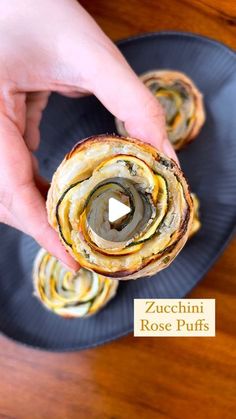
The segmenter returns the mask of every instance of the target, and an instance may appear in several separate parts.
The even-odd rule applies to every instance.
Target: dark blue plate
[[[205,38],[188,34],[174,33],[150,34],[120,42],[119,47],[138,74],[152,69],[165,68],[181,70],[191,77],[204,94],[207,119],[198,139],[178,154],[181,164],[193,190],[200,197],[202,229],[186,246],[171,266],[154,277],[120,284],[117,296],[107,307],[94,317],[87,319],[66,320],[46,311],[32,295],[33,290],[31,277],[32,265],[38,246],[31,238],[4,225],[0,226],[1,241],[0,262],[0,330],[6,335],[22,343],[44,349],[61,351],[74,350],[95,346],[131,332],[133,328],[133,298],[157,297],[164,298],[183,298],[200,280],[216,259],[229,239],[236,224],[236,58],[234,52],[223,45]],[[45,111],[41,127],[42,140],[38,156],[43,175],[50,180],[53,173],[64,156],[78,140],[95,134],[115,131],[113,116],[93,97],[78,99],[71,99],[53,94]]]

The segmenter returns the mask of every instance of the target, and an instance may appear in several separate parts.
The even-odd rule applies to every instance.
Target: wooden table
[[[236,358],[235,339],[236,323],[235,319],[236,295],[235,275],[236,269],[236,240],[234,240],[220,259],[189,297],[196,298],[217,298],[217,338],[134,338],[130,336],[98,348],[72,354],[53,354],[29,349],[16,344],[2,337],[0,341],[0,418],[44,419],[93,418],[174,418],[234,418],[236,409]],[[114,40],[143,32],[170,29],[197,32],[217,39],[236,49],[236,0],[129,0],[107,1],[103,0],[89,1],[83,0],[83,4],[96,19],[108,35]]]

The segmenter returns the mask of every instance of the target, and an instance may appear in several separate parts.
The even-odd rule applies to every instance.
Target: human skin
[[[47,182],[40,176],[36,159],[33,154],[37,150],[40,141],[39,126],[43,110],[47,103],[50,92],[55,91],[74,97],[90,93],[94,94],[114,116],[125,122],[125,126],[130,135],[151,143],[172,158],[177,159],[173,149],[167,138],[163,110],[149,91],[140,81],[117,48],[107,37],[87,12],[74,0],[41,0],[37,2],[30,0],[1,0],[0,5],[0,221],[10,225],[30,235],[42,246],[75,271],[80,267],[67,253],[60,242],[57,233],[48,225],[45,202],[48,186]]]

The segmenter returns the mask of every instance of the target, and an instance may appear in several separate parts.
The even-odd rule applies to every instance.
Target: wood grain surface
[[[54,354],[33,350],[14,343],[3,337],[0,338],[0,418],[40,419],[100,418],[191,418],[195,419],[236,418],[236,351],[235,344],[236,322],[235,310],[236,304],[236,239],[234,239],[219,260],[190,296],[194,298],[216,298],[217,306],[217,338],[134,338],[130,336],[98,348],[72,354]],[[117,1],[95,0],[82,2],[110,37],[115,40],[143,32],[169,29],[197,32],[217,39],[236,49],[236,0],[123,0]]]

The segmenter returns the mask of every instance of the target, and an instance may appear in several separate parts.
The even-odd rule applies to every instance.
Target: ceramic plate
[[[131,332],[133,328],[133,298],[183,298],[201,279],[214,262],[228,241],[236,224],[236,62],[235,53],[223,45],[211,40],[190,34],[174,33],[149,34],[119,42],[119,47],[131,65],[138,74],[154,69],[172,69],[182,71],[192,78],[204,95],[207,118],[206,122],[198,138],[184,150],[179,153],[181,164],[192,189],[200,197],[202,228],[199,233],[191,239],[170,267],[151,278],[121,283],[116,297],[96,316],[86,319],[66,320],[46,311],[32,294],[32,264],[39,247],[31,238],[4,225],[0,226],[1,243],[0,256],[0,328],[1,332],[19,342],[43,349],[60,351],[75,350],[95,346],[114,339]],[[114,117],[93,97],[72,100],[53,93],[50,99],[42,120],[41,129],[42,139],[38,155],[43,175],[49,180],[64,156],[78,140],[95,134],[115,132]]]

